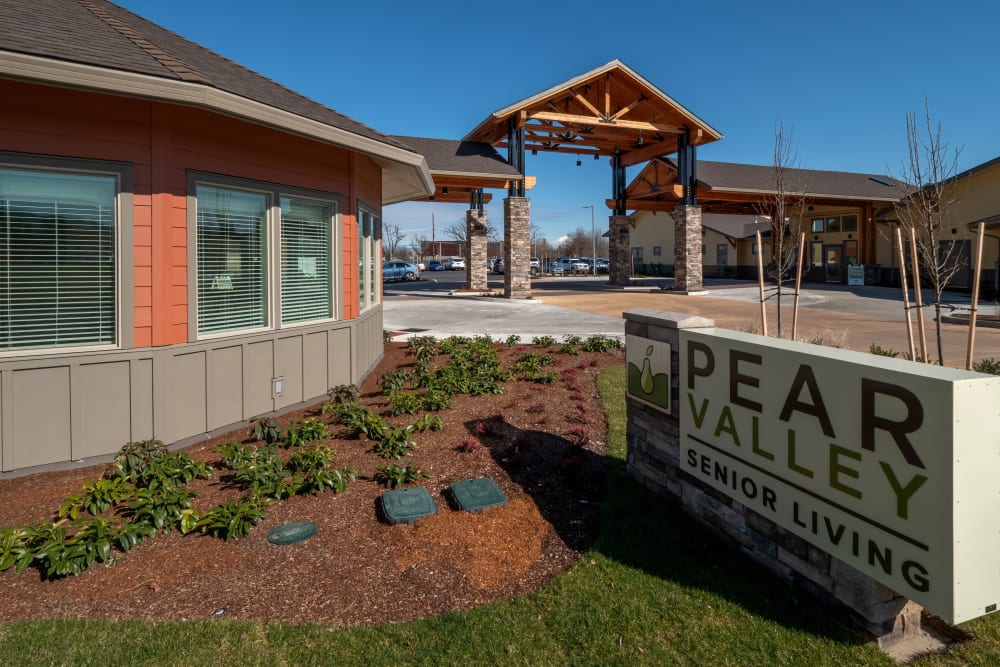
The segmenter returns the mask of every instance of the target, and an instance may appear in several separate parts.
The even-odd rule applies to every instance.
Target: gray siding
[[[42,465],[113,455],[125,442],[155,437],[169,444],[322,397],[331,386],[359,383],[383,357],[381,306],[367,310],[356,320],[298,327],[281,331],[222,338],[157,348],[41,356],[0,361],[0,470],[5,472]],[[282,396],[272,397],[273,377],[284,377]]]

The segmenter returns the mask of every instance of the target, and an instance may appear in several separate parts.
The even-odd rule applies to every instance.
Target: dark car
[[[392,260],[383,263],[382,271],[383,275],[383,281],[403,280],[407,281],[419,279],[419,270],[416,264],[398,260]]]
[[[505,269],[505,261],[502,257],[495,260],[493,267],[493,271],[499,274],[503,274]]]
[[[444,271],[445,267],[443,263],[437,260],[431,260],[427,265],[427,271]]]

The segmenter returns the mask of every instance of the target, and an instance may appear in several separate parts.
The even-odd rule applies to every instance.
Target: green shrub
[[[416,414],[422,411],[423,407],[423,397],[415,392],[405,392],[401,391],[390,395],[388,402],[389,407],[392,415],[396,416],[404,414]]]
[[[281,432],[276,420],[264,417],[259,417],[252,420],[250,434],[253,439],[258,441],[262,440],[269,444],[276,442],[281,438]]]
[[[1000,360],[992,358],[988,358],[977,361],[973,363],[973,369],[978,372],[987,374],[1000,375]]]
[[[514,334],[507,337],[504,344],[508,347],[514,347],[521,343],[521,336]]]
[[[347,430],[349,435],[357,436],[363,434],[372,439],[379,439],[388,426],[383,419],[368,408],[358,403],[354,403],[341,408],[337,415],[340,422]]]
[[[421,432],[428,430],[439,431],[443,429],[443,419],[437,415],[423,414],[414,422],[413,427],[416,431]]]
[[[382,387],[382,393],[385,395],[391,395],[403,389],[407,383],[411,378],[411,373],[402,369],[397,368],[385,374],[380,378],[379,383]]]
[[[447,392],[431,389],[424,394],[421,401],[423,409],[428,411],[435,412],[447,409],[450,405],[451,401],[451,397]]]
[[[869,351],[871,354],[893,358],[898,357],[900,353],[888,348],[883,348],[874,342],[869,345]]]
[[[300,446],[306,443],[330,437],[325,423],[314,417],[310,417],[290,424],[282,436],[282,444],[287,447]]]
[[[421,477],[425,478],[429,476],[412,464],[402,465],[388,464],[379,466],[375,478],[383,486],[387,488],[396,488],[403,485],[412,483]]]
[[[402,459],[407,453],[410,448],[416,449],[416,443],[411,440],[410,437],[414,430],[413,425],[389,427],[376,442],[372,450],[383,458],[391,458]]]
[[[535,337],[532,340],[532,344],[544,347],[547,347],[555,345],[557,341],[554,337],[547,335],[543,336]]]
[[[197,522],[195,527],[201,532],[227,540],[248,535],[252,527],[261,521],[266,517],[266,507],[271,501],[265,498],[252,495],[230,500],[206,512]]]
[[[584,351],[604,353],[621,348],[622,344],[617,338],[613,338],[603,335],[595,335],[587,338],[582,344]]]
[[[355,470],[349,466],[339,469],[332,465],[337,452],[326,446],[321,446],[316,448],[301,450],[291,457],[288,462],[288,469],[295,473],[295,485],[297,492],[313,495],[331,488],[336,493],[343,492],[346,488],[347,484],[355,480],[356,476]]]
[[[573,344],[563,342],[559,347],[559,352],[565,354],[576,356],[580,355],[579,349]]]

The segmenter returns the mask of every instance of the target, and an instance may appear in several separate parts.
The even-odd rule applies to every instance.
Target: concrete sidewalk
[[[533,300],[514,300],[497,297],[452,296],[447,288],[426,285],[387,287],[383,310],[384,328],[394,333],[393,340],[405,340],[418,334],[439,337],[488,335],[498,340],[517,334],[527,343],[535,336],[595,335],[624,336],[623,312],[640,308],[672,311],[712,318],[718,326],[747,331],[760,331],[760,309],[758,288],[750,282],[706,281],[707,294],[699,296],[679,295],[665,289],[672,281],[662,279],[645,281],[647,290],[608,286],[607,277],[533,280]],[[798,339],[867,352],[872,344],[902,353],[909,349],[901,294],[898,288],[878,287],[853,288],[837,285],[807,287],[800,298]],[[942,340],[945,366],[965,367],[968,326],[944,322]],[[1000,358],[1000,329],[981,327],[976,332],[975,359]],[[932,360],[938,358],[933,308],[923,308],[927,343]],[[948,312],[967,312],[968,295],[959,293],[947,293]],[[782,332],[788,338],[792,326],[791,290],[782,301]],[[777,332],[777,309],[772,298],[767,305],[769,334]],[[997,313],[997,305],[991,302],[979,305],[979,316]],[[917,344],[919,350],[919,333],[916,328],[916,314],[911,312]]]

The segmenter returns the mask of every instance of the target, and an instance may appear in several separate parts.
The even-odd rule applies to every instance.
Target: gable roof
[[[388,173],[383,174],[384,204],[425,195],[432,186],[422,156],[398,141],[106,0],[4,0],[3,19],[0,23],[0,78],[10,78],[167,101],[207,109],[371,155]]]
[[[787,181],[784,188],[785,192],[803,193],[809,198],[862,199],[877,201],[896,201],[901,193],[895,180],[885,175],[803,169],[786,169]],[[700,185],[705,185],[711,192],[774,193],[776,188],[774,172],[771,166],[705,161],[698,160],[697,165],[697,178]],[[667,161],[676,169],[676,165],[671,159]]]
[[[464,139],[485,142],[495,146],[506,146],[510,120],[525,130],[525,148],[529,150],[555,151],[579,155],[619,155],[623,166],[638,164],[659,155],[677,152],[678,136],[688,131],[692,145],[700,145],[721,139],[722,134],[619,60],[614,60],[492,113],[467,135]]]
[[[459,140],[438,139],[408,136],[395,136],[394,139],[414,149],[425,157],[429,168],[433,174],[457,174],[473,176],[494,176],[506,179],[518,179],[522,177],[516,169],[512,166],[488,143]]]

